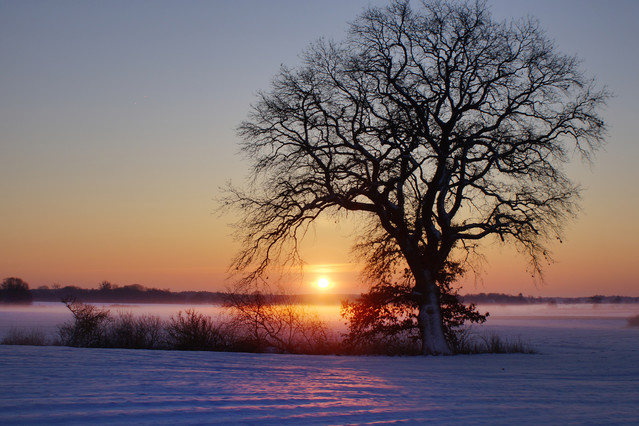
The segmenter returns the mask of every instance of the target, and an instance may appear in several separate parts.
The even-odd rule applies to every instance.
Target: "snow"
[[[517,337],[535,347],[541,354],[477,355],[442,357],[359,357],[94,349],[54,347],[0,346],[0,424],[239,424],[369,424],[373,423],[494,424],[639,424],[639,328],[627,328],[626,318],[639,313],[638,306],[596,307],[589,306],[532,308],[528,307],[493,309],[489,323],[477,333],[495,332],[503,336]]]

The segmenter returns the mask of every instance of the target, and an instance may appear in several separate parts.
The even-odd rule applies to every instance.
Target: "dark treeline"
[[[504,304],[513,305],[536,304],[599,304],[603,303],[610,304],[633,303],[639,303],[639,297],[617,296],[609,296],[597,295],[586,297],[542,297],[524,296],[521,292],[518,296],[500,293],[481,293],[477,294],[470,294],[463,297],[464,301],[468,303],[483,304]]]
[[[103,286],[104,282],[99,289],[89,289],[72,286],[68,286],[57,288],[41,288],[30,290],[34,301],[53,302],[59,302],[64,299],[72,298],[85,303],[154,303],[187,304],[221,304],[224,300],[224,294],[220,292],[190,291],[174,292],[164,289],[148,288],[138,284],[119,286]]]
[[[33,301],[50,302],[59,302],[64,299],[74,299],[86,303],[155,303],[178,304],[223,304],[228,298],[228,294],[223,292],[195,291],[184,291],[176,292],[165,289],[150,288],[137,284],[119,286],[106,281],[98,285],[98,289],[89,289],[72,286],[55,286],[55,288],[42,287],[30,290]],[[355,299],[357,295],[325,294],[310,295],[272,295],[273,300],[283,303],[316,304],[338,304],[345,300]]]
[[[102,283],[98,289],[89,289],[72,286],[68,286],[57,288],[40,288],[30,290],[33,301],[54,302],[59,302],[63,299],[73,298],[86,303],[156,303],[179,304],[223,304],[229,294],[222,292],[196,291],[184,291],[176,292],[166,289],[148,288],[138,284],[119,286]],[[538,297],[497,293],[466,294],[463,298],[465,303],[484,304],[504,304],[515,305],[538,304],[601,304],[639,303],[639,297],[597,295],[585,297]],[[342,294],[303,294],[299,295],[286,295],[276,296],[281,302],[307,304],[339,304],[343,301],[357,299],[358,295]]]

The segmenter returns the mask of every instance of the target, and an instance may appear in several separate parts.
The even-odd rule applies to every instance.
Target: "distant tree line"
[[[639,297],[594,295],[586,297],[544,297],[524,296],[521,292],[518,296],[500,293],[481,293],[477,294],[471,294],[463,296],[465,303],[484,304],[504,304],[513,305],[536,304],[610,304],[633,303],[639,303]]]
[[[20,278],[11,277],[4,279],[0,287],[0,303],[29,304],[33,301],[46,302],[59,302],[64,299],[73,299],[86,303],[159,303],[182,304],[212,304],[219,305],[225,302],[227,294],[223,292],[195,291],[184,291],[176,292],[166,289],[149,288],[139,284],[123,285],[112,284],[108,281],[102,281],[94,290],[70,285],[66,286],[55,284],[51,287],[43,286],[36,289],[30,289],[29,284]],[[553,303],[562,304],[639,303],[639,297],[594,295],[586,297],[538,297],[497,293],[479,293],[458,296],[467,304],[534,304]],[[281,303],[288,302],[300,304],[338,304],[344,301],[351,303],[370,297],[370,294],[360,296],[352,294],[302,294],[300,295],[271,295],[272,300]]]
[[[212,304],[219,305],[224,303],[226,299],[226,292],[196,291],[181,291],[177,292],[166,289],[149,288],[139,284],[126,285],[120,286],[103,280],[94,290],[70,285],[62,286],[55,284],[51,287],[45,286],[30,290],[34,301],[51,302],[59,302],[64,299],[74,299],[86,303],[156,303],[179,304]],[[343,300],[356,298],[356,295],[342,294],[311,294],[285,295],[271,295],[272,300],[280,303],[289,302],[300,304],[338,304]]]
[[[106,281],[99,284],[97,289],[89,289],[72,286],[55,286],[55,288],[42,287],[32,290],[33,300],[40,301],[59,302],[60,300],[72,298],[87,303],[155,303],[206,304],[221,304],[223,300],[223,292],[191,291],[173,292],[167,289],[150,288],[137,284],[119,286]]]

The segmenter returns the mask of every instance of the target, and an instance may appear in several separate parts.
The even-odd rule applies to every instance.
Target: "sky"
[[[369,5],[385,5],[384,1],[299,0],[175,1],[0,1],[0,278],[16,275],[34,287],[56,284],[95,288],[101,281],[180,290],[225,290],[229,284],[226,270],[238,245],[231,237],[233,216],[218,214],[220,189],[229,181],[242,186],[250,165],[239,156],[236,127],[246,116],[259,90],[265,90],[282,64],[295,66],[303,49],[319,37],[342,40],[349,23]],[[602,115],[610,128],[606,145],[590,166],[577,159],[569,168],[569,175],[583,186],[581,216],[567,225],[564,243],[552,246],[555,262],[546,266],[543,282],[526,273],[526,259],[508,246],[486,244],[481,274],[469,274],[461,280],[462,293],[493,292],[551,296],[587,296],[595,294],[639,296],[639,233],[636,222],[639,217],[639,146],[634,126],[639,118],[639,58],[637,54],[639,2],[632,0],[599,1],[569,0],[491,0],[487,2],[496,19],[535,16],[562,52],[580,57],[584,71],[615,94]],[[305,239],[302,252],[307,265],[295,291],[317,291],[313,284],[323,275],[332,283],[326,291],[341,293],[366,291],[357,273],[358,265],[348,250],[353,234],[352,224],[320,220]]]

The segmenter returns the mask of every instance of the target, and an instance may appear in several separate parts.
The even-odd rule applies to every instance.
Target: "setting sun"
[[[327,278],[320,278],[317,282],[317,286],[322,289],[325,289],[329,287],[330,283]]]

